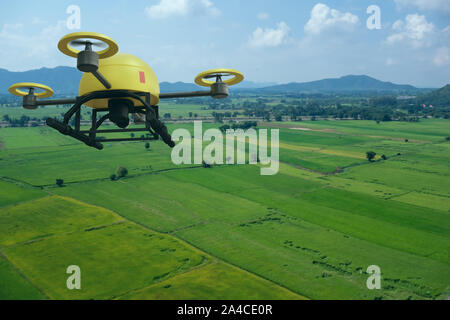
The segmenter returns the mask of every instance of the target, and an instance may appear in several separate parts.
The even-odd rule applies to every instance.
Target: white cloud
[[[65,56],[57,50],[56,45],[63,35],[68,32],[65,20],[61,20],[52,25],[48,25],[34,33],[37,25],[31,24],[33,31],[28,30],[23,24],[4,24],[0,32],[0,45],[4,50],[0,50],[0,60],[14,70],[25,70],[31,68],[46,66],[53,66],[60,65]]]
[[[211,15],[219,15],[220,12],[214,5],[210,0],[162,0],[157,4],[144,8],[148,16],[153,19],[164,19],[173,16],[186,16],[192,13],[206,14]]]
[[[268,19],[270,15],[269,14],[265,12],[262,12],[257,15],[257,16],[259,20],[264,20]]]
[[[335,9],[333,9],[324,4],[320,3],[314,6],[311,12],[310,18],[304,28],[307,33],[314,34],[319,34],[323,31],[327,29],[337,28],[348,28],[357,25],[359,21],[358,17],[348,12],[347,13],[343,13]]]
[[[448,47],[440,47],[437,51],[435,57],[434,56],[433,62],[436,66],[440,67],[445,66],[450,64],[450,51]]]
[[[431,45],[431,36],[436,29],[432,22],[428,23],[425,16],[416,14],[411,14],[406,16],[405,21],[401,20],[397,20],[392,27],[394,33],[390,35],[387,39],[388,44],[393,44],[398,42],[402,43],[406,43],[414,48],[418,48]]]
[[[250,38],[249,42],[252,47],[276,47],[286,42],[288,34],[290,29],[286,23],[282,21],[282,22],[278,23],[276,29],[266,28],[268,29],[257,28],[253,33]]]
[[[446,0],[394,0],[396,4],[400,6],[401,7],[414,7],[419,9],[420,10],[438,11],[442,12],[443,11],[449,13],[450,11],[450,1]]]

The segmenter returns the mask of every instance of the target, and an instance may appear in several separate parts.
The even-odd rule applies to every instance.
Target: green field
[[[280,129],[280,172],[273,176],[260,176],[260,165],[227,165],[204,168],[200,165],[175,166],[170,159],[170,150],[161,142],[152,142],[148,152],[142,142],[106,144],[103,151],[93,150],[46,127],[0,128],[0,299],[354,299],[447,299],[450,295],[450,143],[444,139],[450,135],[450,122],[443,120],[422,120],[417,123],[358,121],[309,121],[260,124],[260,128]],[[66,289],[66,267],[78,264],[82,271],[82,290]],[[382,273],[382,290],[368,290],[366,268],[372,265],[380,266]],[[108,179],[120,165],[128,168],[128,176],[117,181]],[[377,152],[375,162],[369,162],[365,157],[367,151]],[[170,125],[170,130],[180,127],[192,130],[192,124]],[[55,179],[64,179],[64,187],[56,187]],[[193,113],[205,111],[192,108]],[[205,129],[219,124],[207,124]]]

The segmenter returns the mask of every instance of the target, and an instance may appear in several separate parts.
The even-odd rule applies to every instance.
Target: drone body
[[[12,94],[23,97],[23,107],[27,109],[35,109],[40,105],[74,104],[66,113],[62,122],[51,118],[47,119],[46,124],[62,133],[70,136],[83,142],[87,145],[101,150],[103,146],[101,142],[157,140],[161,137],[164,142],[171,147],[175,145],[166,127],[159,119],[158,102],[162,99],[210,96],[216,99],[222,99],[228,97],[228,85],[233,85],[243,81],[243,76],[239,71],[228,69],[213,69],[199,74],[194,81],[199,85],[211,88],[210,90],[176,93],[160,93],[159,82],[154,72],[147,63],[134,55],[122,53],[118,53],[118,45],[110,38],[101,34],[89,32],[79,32],[66,35],[58,42],[58,49],[66,55],[77,58],[77,68],[84,73],[80,81],[78,96],[73,99],[39,100],[53,95],[53,90],[45,85],[33,83],[18,83],[11,86],[9,90]],[[97,133],[144,132],[149,132],[150,136],[138,138],[127,138],[111,139],[97,138]],[[81,130],[81,109],[83,105],[92,109],[91,129],[87,130]],[[129,114],[133,114],[136,119],[143,119],[144,128],[128,128],[129,122]],[[121,129],[98,129],[108,119]],[[100,47],[106,44],[107,48],[100,51],[93,51],[92,46]],[[74,45],[83,45],[85,50],[79,51],[73,48]],[[79,39],[94,39],[102,42],[95,42]],[[222,77],[234,76],[230,79],[222,80]],[[73,116],[74,128],[69,124]],[[28,93],[19,89],[27,87]],[[37,93],[35,88],[45,90]],[[104,113],[98,120],[97,115]],[[215,78],[215,81],[205,80]]]
[[[98,70],[103,76],[111,82],[111,90],[125,90],[150,94],[150,104],[154,106],[159,104],[159,97],[160,91],[158,79],[153,71],[148,64],[139,58],[130,54],[119,53],[111,57],[100,60]],[[105,90],[104,86],[90,73],[84,73],[81,79],[79,87],[79,96],[83,96],[92,92]],[[109,104],[107,99],[97,99],[84,104],[89,107],[100,109]],[[135,106],[144,106],[138,100],[132,99]]]

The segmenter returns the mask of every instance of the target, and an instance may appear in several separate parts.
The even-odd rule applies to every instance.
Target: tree
[[[116,174],[111,174],[110,176],[110,180],[113,181],[115,181],[117,178]]]
[[[203,168],[211,168],[211,165],[208,163],[204,161],[202,161]]]
[[[405,139],[406,144],[408,142],[410,141],[407,139]]]
[[[366,156],[368,160],[368,161],[372,162],[376,155],[376,153],[372,151],[368,151],[367,153],[366,151]]]
[[[226,133],[226,130],[230,129],[230,126],[225,124],[225,125],[220,126],[219,129],[221,132]]]
[[[384,154],[380,157],[384,160],[387,160],[386,154],[385,156]]]
[[[447,136],[446,139],[446,141],[450,141],[450,136]]]
[[[60,187],[62,187],[64,183],[64,180],[62,179],[56,179],[56,185]]]
[[[124,167],[120,167],[117,169],[117,173],[116,171],[118,178],[120,178],[124,177],[128,174],[128,170]]]
[[[145,144],[145,147],[148,151],[150,148],[150,143],[148,142]]]

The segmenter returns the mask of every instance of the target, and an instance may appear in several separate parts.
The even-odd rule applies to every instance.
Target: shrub
[[[203,168],[211,168],[211,165],[204,161],[202,161]]]
[[[110,176],[110,180],[113,181],[115,181],[117,178],[116,174],[111,174]]]
[[[387,160],[387,157],[383,154],[381,157],[383,160]]]
[[[145,147],[148,151],[150,148],[150,143],[148,142],[145,144]]]
[[[376,153],[372,151],[368,151],[367,153],[366,151],[366,156],[368,160],[369,161],[373,161],[374,157],[375,159]]]
[[[117,177],[120,178],[124,177],[128,174],[128,170],[124,167],[119,167],[117,170]]]
[[[64,180],[62,179],[56,179],[56,185],[60,187],[62,187],[64,183]]]
[[[232,128],[228,125],[223,125],[219,127],[219,129],[221,132],[226,133],[226,129],[227,130]]]

